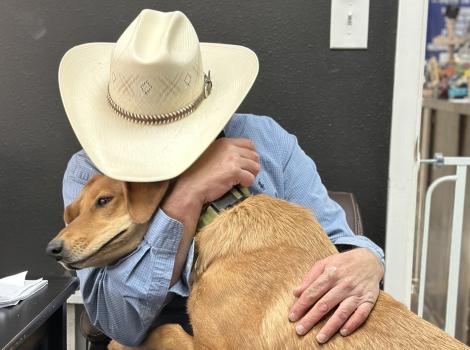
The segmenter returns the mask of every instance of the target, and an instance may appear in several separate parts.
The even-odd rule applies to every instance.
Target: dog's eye
[[[113,197],[102,197],[98,198],[98,199],[96,203],[96,207],[102,207],[104,206],[111,201]]]

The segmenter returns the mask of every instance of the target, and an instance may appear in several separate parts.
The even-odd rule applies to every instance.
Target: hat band
[[[188,105],[176,111],[162,114],[141,114],[128,111],[117,104],[112,98],[109,91],[109,84],[108,89],[107,98],[109,103],[115,112],[121,117],[125,119],[139,124],[152,125],[157,125],[170,123],[181,119],[189,115],[194,112],[204,99],[205,99],[210,95],[212,88],[212,82],[209,70],[208,75],[204,74],[204,81],[203,90],[196,100]]]

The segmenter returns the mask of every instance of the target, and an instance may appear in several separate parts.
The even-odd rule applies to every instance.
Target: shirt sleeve
[[[189,275],[192,263],[192,253],[194,248],[192,244],[181,279],[170,289],[170,284],[176,252],[183,232],[183,225],[178,221],[167,216],[162,210],[158,209],[143,240],[135,250],[112,265],[102,268],[87,268],[77,271],[80,282],[80,287],[84,302],[92,323],[110,337],[127,346],[135,346],[141,343],[154,320],[164,305],[167,294],[170,292],[185,296],[189,295]],[[84,153],[80,152],[73,156],[68,165],[63,179],[63,195],[65,207],[71,203],[78,195],[81,189],[90,177],[99,173]]]
[[[373,252],[384,264],[384,254],[382,249],[366,237],[355,235],[349,227],[347,223],[345,213],[341,206],[329,197],[327,191],[320,178],[313,160],[305,154],[298,144],[296,137],[284,131],[284,142],[288,150],[286,159],[284,165],[284,195],[286,200],[299,204],[312,210],[315,216],[326,232],[331,240],[336,245],[347,245],[366,248]]]

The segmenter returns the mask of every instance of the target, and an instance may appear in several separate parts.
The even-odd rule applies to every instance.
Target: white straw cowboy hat
[[[87,154],[100,171],[112,178],[125,181],[140,182],[158,181],[174,178],[186,170],[204,151],[217,136],[241,103],[251,87],[258,72],[258,62],[256,54],[249,49],[241,46],[211,43],[200,43],[192,24],[182,12],[165,13],[151,10],[143,10],[124,32],[116,43],[90,43],[73,47],[62,58],[59,69],[59,88],[65,110],[75,134]]]

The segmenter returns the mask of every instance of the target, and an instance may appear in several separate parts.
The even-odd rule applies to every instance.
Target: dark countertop
[[[22,301],[17,305],[5,308],[0,308],[0,349],[14,349],[20,345],[50,318],[57,310],[63,306],[69,296],[74,293],[79,284],[77,277],[45,277],[48,281],[48,285],[27,299]]]

